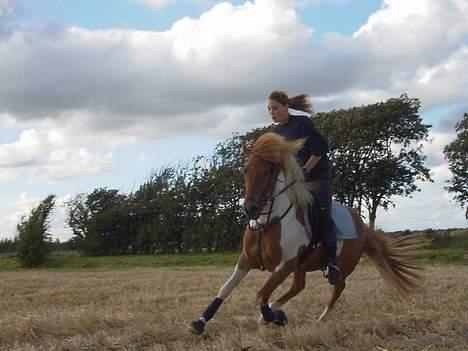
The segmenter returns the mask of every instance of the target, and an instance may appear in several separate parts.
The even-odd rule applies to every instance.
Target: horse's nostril
[[[253,205],[249,207],[245,206],[244,207],[244,214],[250,219],[256,219],[258,216],[259,208],[257,205],[253,204]]]

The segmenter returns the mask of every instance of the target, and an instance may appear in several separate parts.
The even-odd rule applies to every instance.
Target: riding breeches
[[[331,214],[331,208],[332,198],[330,181],[326,180],[316,180],[312,181],[309,181],[310,191],[314,197],[318,222],[316,228],[317,228],[320,240],[324,246],[325,252],[328,258],[334,258],[336,253],[337,246],[336,241],[337,241],[335,227]]]

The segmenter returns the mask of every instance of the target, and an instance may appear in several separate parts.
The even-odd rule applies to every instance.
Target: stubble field
[[[36,271],[24,272],[0,272],[0,350],[229,350],[379,350],[468,350],[468,266],[438,266],[425,268],[426,281],[423,287],[404,301],[399,301],[391,295],[374,267],[368,264],[360,264],[348,281],[348,285],[329,318],[318,324],[314,322],[323,310],[328,299],[330,287],[318,272],[308,274],[306,290],[284,307],[290,322],[285,328],[258,325],[259,310],[254,304],[255,293],[269,273],[252,271],[222,306],[213,320],[207,325],[205,335],[201,337],[190,334],[186,324],[199,315],[216,294],[219,288],[232,272],[231,268],[152,269],[142,268],[121,271],[67,272]],[[285,290],[289,284],[288,280],[278,293]]]

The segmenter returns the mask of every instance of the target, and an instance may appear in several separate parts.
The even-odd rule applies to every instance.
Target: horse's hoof
[[[273,323],[279,326],[283,326],[287,325],[288,321],[287,317],[284,311],[282,310],[276,310],[275,312],[274,310],[275,316],[275,321],[274,319]]]
[[[198,335],[202,335],[204,331],[205,325],[201,320],[196,320],[190,323],[190,330],[193,334]]]

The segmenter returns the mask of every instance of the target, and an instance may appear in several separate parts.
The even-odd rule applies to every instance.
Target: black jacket
[[[327,153],[328,151],[328,144],[321,134],[317,131],[311,119],[306,116],[301,116],[289,115],[289,121],[285,124],[279,124],[274,127],[274,131],[288,140],[296,140],[302,138],[307,138],[304,147],[300,150],[298,152],[296,156],[300,165],[303,166],[312,155],[323,156],[316,165],[310,172],[306,173],[306,181],[321,180],[330,180],[330,164]]]

